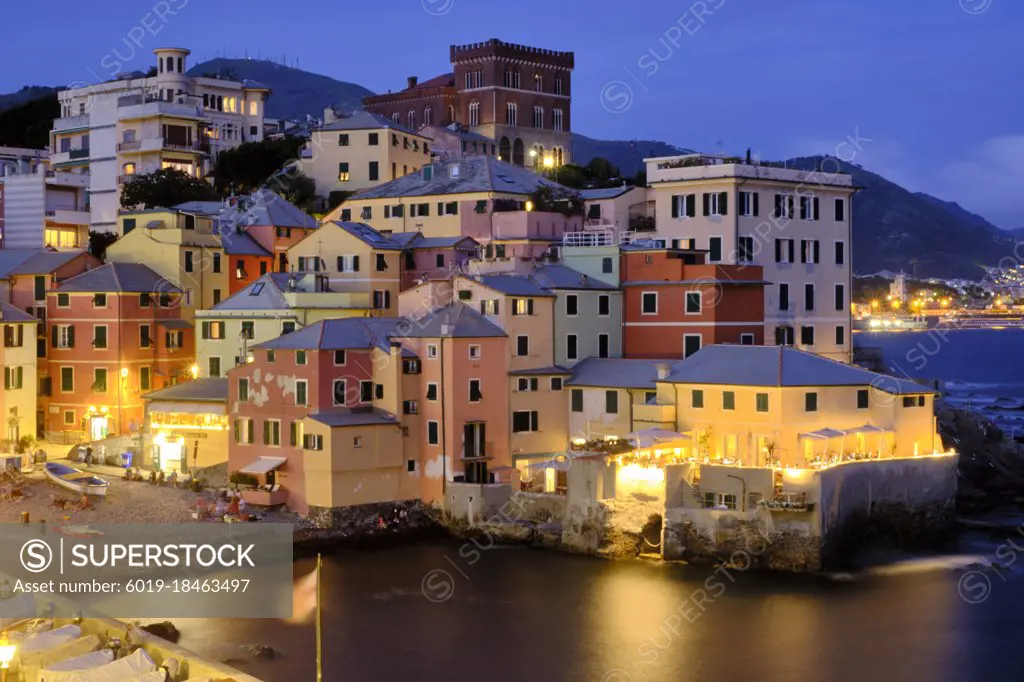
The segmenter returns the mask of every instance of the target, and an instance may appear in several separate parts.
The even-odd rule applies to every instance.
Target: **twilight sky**
[[[448,45],[492,38],[575,52],[573,130],[604,139],[657,139],[702,151],[742,153],[748,146],[765,158],[832,152],[912,189],[956,201],[1005,228],[1024,227],[1024,49],[1024,2],[1017,0],[647,0],[630,3],[607,0],[379,0],[375,2],[252,0],[54,0],[3,3],[4,60],[0,61],[0,92],[11,92],[27,84],[67,85],[107,78],[116,50],[127,70],[148,68],[153,47],[172,45],[191,48],[194,61],[219,56],[287,57],[290,63],[380,92],[403,87],[407,74],[427,78],[448,71]]]

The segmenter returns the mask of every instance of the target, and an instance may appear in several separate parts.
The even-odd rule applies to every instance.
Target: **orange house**
[[[228,286],[229,296],[241,291],[267,273],[273,271],[274,259],[271,253],[258,244],[247,234],[240,230],[225,230],[221,235],[221,242],[229,268],[228,275]]]
[[[633,244],[621,247],[620,266],[623,295],[623,356],[629,358],[661,358],[688,357],[706,345],[721,343],[764,345],[764,285],[762,267],[750,264],[732,265],[706,264],[704,252]]]
[[[42,394],[49,399],[45,428],[49,437],[74,442],[137,433],[143,422],[143,395],[190,378],[194,354],[193,327],[179,317],[182,291],[141,263],[110,263],[67,280],[47,294],[48,381],[43,381]]]

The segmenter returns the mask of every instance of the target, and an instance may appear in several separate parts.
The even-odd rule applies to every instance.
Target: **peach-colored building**
[[[48,382],[44,382],[41,395],[49,399],[46,420],[47,438],[56,441],[98,440],[116,434],[136,433],[143,423],[143,395],[190,377],[194,353],[193,328],[180,317],[181,291],[141,263],[111,263],[70,278],[47,293],[48,363]]]
[[[11,452],[21,438],[38,436],[37,429],[38,418],[36,400],[37,385],[36,372],[36,338],[38,326],[36,318],[4,301],[0,301],[0,329],[3,339],[0,345],[0,366],[3,372],[4,390],[0,392],[0,415],[4,418],[6,427],[0,440],[5,441],[5,451]]]

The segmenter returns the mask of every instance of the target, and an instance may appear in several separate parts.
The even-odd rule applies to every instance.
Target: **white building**
[[[87,193],[90,178],[86,175],[47,171],[41,163],[32,171],[20,173],[8,166],[6,175],[0,176],[0,246],[9,249],[39,249],[46,247],[77,250],[87,247],[90,218]]]
[[[851,275],[852,195],[856,191],[850,175],[829,171],[807,171],[785,168],[772,164],[748,164],[739,159],[696,154],[647,159],[648,200],[654,200],[654,231],[646,233],[670,246],[708,251],[707,263],[741,264],[748,263],[762,266],[765,285],[765,342],[788,345],[845,362],[851,361]]]
[[[134,175],[173,167],[200,178],[208,174],[219,151],[263,138],[264,104],[270,90],[259,83],[230,81],[212,77],[187,75],[189,50],[176,48],[156,48],[157,63],[148,76],[137,73],[125,74],[114,80],[58,93],[62,117],[55,120],[51,136],[51,168],[88,175],[92,230],[117,232],[121,185]]]

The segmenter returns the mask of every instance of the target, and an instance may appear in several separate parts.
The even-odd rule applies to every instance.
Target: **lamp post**
[[[123,436],[126,433],[124,427],[123,419],[122,394],[126,387],[127,379],[129,372],[127,366],[120,369],[120,377],[118,391],[118,421],[119,430]]]
[[[6,630],[0,636],[0,682],[7,682],[7,672],[16,652],[16,645],[12,644],[8,639]]]

